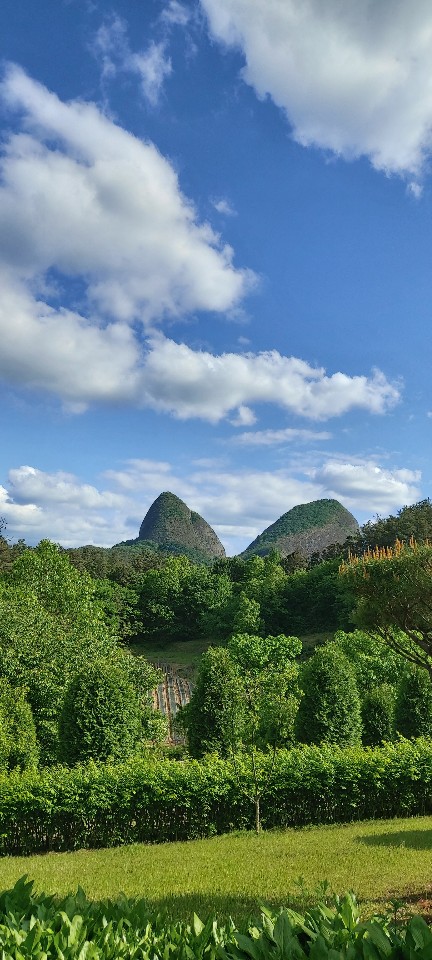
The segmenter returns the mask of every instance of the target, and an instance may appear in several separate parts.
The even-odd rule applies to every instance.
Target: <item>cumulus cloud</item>
[[[198,222],[196,211],[181,192],[175,170],[153,144],[140,141],[105,117],[94,104],[78,102],[64,103],[17,67],[11,66],[0,89],[4,102],[21,120],[22,132],[8,137],[0,169],[0,259],[22,277],[29,278],[55,270],[66,276],[80,277],[84,283],[86,306],[116,320],[132,322],[138,318],[148,322],[197,310],[227,311],[236,305],[253,281],[253,274],[233,268],[233,249],[223,244],[208,224]]]
[[[385,469],[375,462],[328,459],[313,470],[297,465],[296,469],[259,470],[236,469],[204,458],[185,475],[168,462],[133,459],[105,472],[100,488],[61,470],[51,473],[29,465],[11,469],[4,486],[0,486],[0,514],[6,518],[8,537],[23,537],[31,544],[46,536],[68,547],[91,543],[102,546],[110,546],[119,541],[136,537],[142,520],[154,499],[164,490],[170,490],[203,516],[215,529],[230,554],[240,552],[268,525],[296,505],[325,497],[335,497],[356,514],[360,510],[370,516],[377,512],[388,512],[419,499],[420,472],[400,468]]]
[[[32,296],[23,284],[10,277],[10,271],[0,271],[2,297],[0,301],[0,377],[10,384],[49,392],[61,397],[66,408],[79,414],[92,404],[128,404],[171,414],[181,419],[199,418],[214,423],[235,414],[231,422],[237,426],[251,426],[257,419],[249,403],[269,403],[276,404],[297,415],[321,421],[339,415],[360,407],[372,413],[383,414],[396,403],[399,397],[398,387],[388,382],[382,373],[376,372],[369,378],[338,373],[328,376],[322,368],[312,368],[302,360],[283,356],[277,352],[215,355],[195,350],[159,335],[143,346],[130,326],[117,322],[99,325],[70,310],[54,308]]]
[[[296,358],[283,356],[277,352],[212,355],[153,333],[156,320],[179,317],[198,309],[233,313],[255,279],[253,273],[233,267],[233,253],[205,223],[199,223],[195,210],[181,192],[174,169],[153,144],[142,142],[113,123],[91,103],[63,102],[14,66],[7,69],[0,93],[20,124],[20,131],[9,134],[0,163],[0,281],[3,289],[0,307],[0,376],[10,383],[59,395],[68,408],[79,413],[92,403],[131,404],[169,413],[183,419],[198,417],[215,423],[228,416],[236,426],[250,426],[256,421],[251,403],[275,403],[298,415],[321,421],[356,408],[382,414],[399,400],[400,389],[377,370],[369,377],[326,372]],[[78,290],[76,308],[59,306],[63,299],[70,304],[69,278]],[[150,338],[144,341],[137,325],[142,322]]]
[[[201,0],[213,36],[227,45],[241,49],[245,59],[243,79],[253,87],[260,98],[270,97],[286,114],[292,126],[295,139],[303,145],[325,148],[348,159],[366,155],[376,169],[416,178],[420,176],[432,144],[432,86],[430,68],[432,53],[432,9],[428,0],[409,4],[404,0],[360,2],[353,0],[272,0],[271,4],[256,0]]]
[[[330,495],[343,499],[346,504],[368,509],[373,513],[389,511],[394,508],[413,503],[420,498],[419,483],[421,479],[421,472],[405,469],[384,469],[372,460],[354,463],[337,460],[330,460],[312,472],[312,478],[328,490]]]
[[[135,517],[129,527],[128,519],[130,504],[128,498],[117,491],[99,490],[93,485],[81,482],[74,476],[63,471],[49,473],[31,466],[26,465],[9,471],[6,486],[0,486],[0,513],[7,521],[7,535],[13,538],[22,537],[31,545],[46,537],[65,546],[77,546],[89,543],[106,546],[135,535]]]
[[[160,337],[154,341],[145,363],[145,385],[148,399],[155,408],[170,412],[183,419],[198,416],[216,423],[232,410],[251,403],[272,402],[303,417],[319,420],[341,415],[354,408],[361,408],[377,414],[383,413],[397,402],[400,396],[398,387],[388,382],[380,371],[374,371],[372,377],[351,376],[338,372],[328,376],[323,368],[315,368],[299,358],[282,356],[278,351],[240,354],[227,353],[217,356],[204,351],[198,352],[182,344]]]
[[[125,504],[124,496],[108,491],[100,491],[92,485],[79,483],[73,475],[62,471],[50,474],[33,467],[25,465],[9,471],[9,486],[10,494],[15,503],[24,504],[34,501],[39,507],[49,504],[67,504],[70,509],[85,510],[99,508],[123,508]]]

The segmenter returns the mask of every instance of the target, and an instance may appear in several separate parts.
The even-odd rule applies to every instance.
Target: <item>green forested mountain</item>
[[[179,498],[171,492],[162,492],[151,506],[143,520],[137,540],[127,541],[128,545],[141,544],[171,554],[184,555],[197,562],[206,562],[225,556],[225,550],[215,532],[205,520],[197,513],[193,511]]]
[[[315,553],[321,553],[329,546],[336,543],[343,544],[348,537],[357,535],[359,528],[354,516],[335,499],[322,499],[308,503],[298,505],[283,515],[260,534],[247,548],[243,556],[259,555],[264,556],[275,550],[283,557],[296,552],[309,559]]]

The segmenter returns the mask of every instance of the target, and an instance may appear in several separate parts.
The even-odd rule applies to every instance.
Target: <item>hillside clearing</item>
[[[172,918],[190,918],[194,911],[203,918],[211,914],[222,916],[229,914],[238,922],[258,912],[260,904],[278,905],[305,901],[295,880],[304,877],[304,889],[312,891],[326,878],[336,893],[353,889],[362,903],[362,913],[369,914],[380,909],[392,899],[423,901],[432,897],[432,817],[413,818],[268,832],[257,836],[251,833],[237,833],[205,840],[156,845],[135,845],[118,848],[26,857],[6,857],[1,860],[2,889],[12,886],[23,873],[35,880],[37,889],[61,895],[74,891],[80,884],[90,898],[115,897],[120,890],[131,897],[145,897],[153,907],[167,909]]]
[[[208,640],[194,640],[176,641],[169,644],[159,644],[151,640],[141,643],[131,644],[129,648],[133,654],[143,656],[154,664],[164,663],[183,674],[184,670],[188,676],[195,674],[202,654],[211,646],[217,646],[221,644]],[[332,639],[333,635],[330,631],[299,636],[303,645],[302,659],[311,655],[316,647]]]

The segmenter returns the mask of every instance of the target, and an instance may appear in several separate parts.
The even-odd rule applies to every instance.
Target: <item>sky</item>
[[[110,545],[137,536],[142,519],[158,493],[170,489],[214,526],[229,555],[237,553],[283,513],[298,504],[325,497],[337,498],[362,523],[431,496],[432,122],[432,7],[429,0],[264,0],[3,0],[0,73],[0,380],[2,423],[0,507],[8,538],[34,544],[47,537],[65,546]]]

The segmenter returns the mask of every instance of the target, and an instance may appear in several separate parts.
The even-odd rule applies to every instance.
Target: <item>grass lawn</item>
[[[361,900],[363,913],[368,914],[380,909],[391,899],[409,900],[424,910],[424,902],[432,898],[432,816],[402,820],[380,821],[280,831],[270,831],[257,836],[251,833],[232,834],[205,840],[156,845],[136,845],[110,849],[14,858],[0,858],[1,890],[10,887],[23,873],[35,880],[37,889],[50,893],[66,893],[75,890],[79,883],[90,898],[113,897],[121,890],[129,896],[144,897],[154,906],[167,908],[173,918],[191,918],[193,910],[204,919],[210,914],[230,915],[238,922],[257,913],[261,903],[277,906],[288,903],[303,906],[305,902],[294,882],[302,875],[306,887],[312,891],[326,878],[336,893],[353,889]]]

